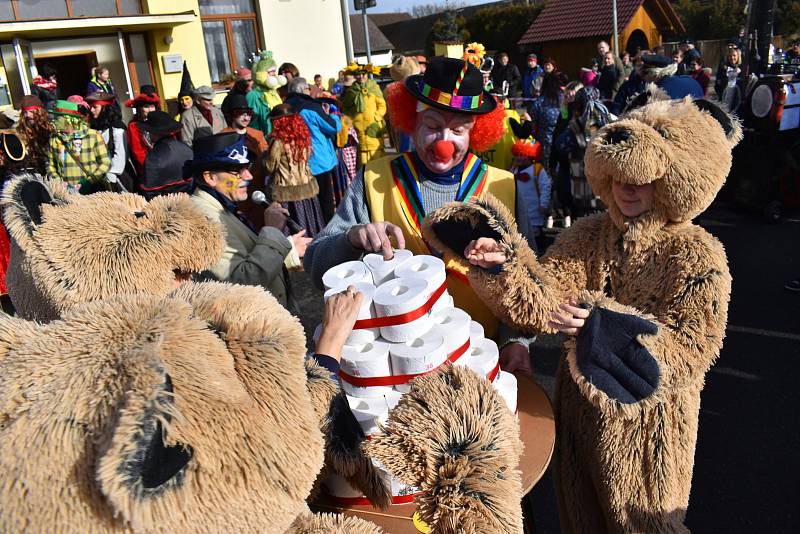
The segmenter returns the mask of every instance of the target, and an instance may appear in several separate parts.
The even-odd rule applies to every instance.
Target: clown
[[[451,58],[436,58],[431,60],[425,73],[408,77],[403,83],[397,82],[386,88],[391,124],[412,136],[416,151],[371,161],[351,185],[336,214],[326,228],[309,247],[304,263],[317,285],[321,285],[321,275],[334,265],[356,259],[365,252],[382,253],[387,259],[393,255],[391,237],[399,248],[407,248],[417,254],[433,253],[422,238],[420,226],[425,214],[452,200],[466,201],[490,192],[513,212],[517,199],[514,177],[509,172],[488,166],[470,151],[481,151],[494,144],[503,133],[504,110],[488,92],[484,91],[481,73],[471,63]],[[448,267],[448,290],[458,307],[467,311],[473,319],[482,323],[488,336],[495,336],[499,324],[487,307],[477,298],[464,276],[468,266],[448,255],[444,257]],[[508,343],[501,355],[501,363],[512,370],[530,368],[527,347],[517,343]],[[516,209],[524,224],[527,225],[524,209]]]
[[[250,126],[262,131],[266,136],[271,130],[269,115],[271,109],[283,102],[276,89],[289,83],[284,75],[277,75],[277,64],[274,59],[271,51],[262,51],[258,61],[255,65],[254,84],[252,90],[246,94],[247,101],[253,112],[253,116]]]
[[[369,79],[369,74],[380,74],[380,69],[371,65],[360,65],[354,63],[347,67],[346,72],[355,75],[356,79],[345,91],[343,97],[343,112],[352,119],[359,138],[359,164],[364,165],[371,160],[382,157],[384,153],[383,147],[384,123],[383,118],[386,113],[386,103],[380,89],[374,80]]]

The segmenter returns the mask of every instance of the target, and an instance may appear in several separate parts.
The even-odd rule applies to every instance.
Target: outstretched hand
[[[555,330],[570,335],[574,336],[578,335],[586,320],[590,314],[590,310],[580,307],[575,299],[571,298],[568,303],[563,303],[559,305],[559,311],[555,311],[551,313],[552,320],[549,321],[548,325]]]
[[[484,237],[476,240],[472,240],[467,246],[464,252],[464,257],[471,264],[487,269],[500,265],[506,262],[507,256],[497,241],[491,238]]]
[[[388,261],[393,258],[394,252],[390,238],[394,237],[398,249],[405,249],[405,240],[401,229],[392,223],[380,221],[362,225],[357,225],[350,228],[346,234],[349,242],[354,247],[369,252],[382,254],[384,259]]]
[[[316,353],[334,357],[338,362],[340,358],[342,349],[353,328],[362,304],[364,296],[351,285],[343,292],[335,294],[328,298],[325,304],[321,333],[316,348]]]

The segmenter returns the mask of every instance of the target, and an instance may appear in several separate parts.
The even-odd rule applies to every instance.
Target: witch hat
[[[178,94],[178,98],[185,96],[193,97],[195,88],[192,82],[190,74],[185,60],[183,63],[183,70],[179,93]]]

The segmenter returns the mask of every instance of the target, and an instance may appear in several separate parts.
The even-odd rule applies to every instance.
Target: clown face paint
[[[427,108],[417,114],[416,124],[414,134],[414,140],[418,155],[425,166],[434,173],[443,173],[447,172],[463,160],[469,149],[469,136],[475,120],[467,115],[454,113],[433,108]]]
[[[233,202],[240,202],[248,199],[248,186],[253,177],[248,168],[244,167],[240,170],[235,172],[227,171],[215,171],[209,172],[206,176],[206,181],[216,191]]]

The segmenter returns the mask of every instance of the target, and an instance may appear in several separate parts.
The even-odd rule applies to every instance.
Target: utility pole
[[[343,17],[343,24],[345,43],[347,65],[354,61],[354,55],[351,30],[349,9],[347,0],[340,0],[342,17]]]
[[[371,64],[371,50],[368,27],[367,10],[368,7],[376,7],[377,1],[375,0],[354,0],[354,8],[357,10],[361,10],[366,52],[367,58],[367,62]]]
[[[617,0],[612,0],[613,24],[613,46],[614,54],[621,58],[620,53],[618,39],[618,32],[617,9]]]

